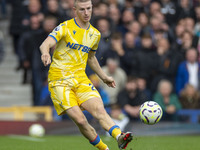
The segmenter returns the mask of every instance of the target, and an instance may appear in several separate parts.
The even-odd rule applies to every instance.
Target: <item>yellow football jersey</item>
[[[81,28],[77,23],[75,18],[71,19],[62,23],[53,30],[49,35],[50,36],[55,39],[57,43],[54,52],[52,59],[52,62],[49,71],[49,81],[53,81],[67,79],[73,77],[78,77],[85,76],[85,70],[87,62],[88,56],[89,51],[96,51],[101,36],[99,31],[90,24],[88,28],[86,29]]]

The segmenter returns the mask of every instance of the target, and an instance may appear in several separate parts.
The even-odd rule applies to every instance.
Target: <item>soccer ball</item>
[[[144,103],[143,103],[140,108],[140,120],[144,123],[150,125],[152,125],[159,122],[162,116],[163,112],[161,107],[160,106],[160,105],[153,101],[148,101]]]
[[[45,130],[43,126],[39,124],[32,124],[29,128],[29,135],[33,137],[43,137],[45,134]]]

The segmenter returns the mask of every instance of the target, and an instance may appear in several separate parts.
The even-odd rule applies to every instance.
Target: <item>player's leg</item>
[[[76,124],[80,130],[80,131],[84,136],[90,140],[95,139],[96,135],[96,133],[93,127],[89,125],[89,124],[86,118],[78,106],[75,106],[66,110],[66,113],[71,119]]]
[[[110,135],[116,139],[118,143],[120,149],[123,148],[123,149],[126,148],[127,144],[132,140],[132,136],[131,133],[128,133],[122,134],[121,129],[115,124],[111,118],[107,113],[105,110],[102,100],[98,92],[93,85],[89,79],[85,78],[82,78],[78,79],[79,80],[79,84],[76,93],[78,100],[79,105],[92,114],[92,116],[96,118],[104,129],[110,133]]]
[[[122,133],[119,127],[119,126],[116,125],[111,118],[107,113],[105,110],[103,103],[101,99],[102,98],[94,97],[90,99],[81,104],[81,108],[82,107],[86,110],[91,113],[93,117],[94,117],[98,120],[100,124],[105,130],[109,132],[110,135],[118,141],[118,145],[120,149],[125,149],[130,141],[132,140],[132,133],[128,132],[126,133]]]
[[[93,97],[95,98],[92,98],[88,100],[83,103],[82,103],[81,107],[82,107],[89,112],[90,112],[92,116],[98,120],[100,124],[105,130],[109,132],[109,131],[112,127],[116,127],[117,130],[116,133],[112,133],[112,136],[115,138],[117,138],[117,136],[121,135],[121,131],[118,126],[116,126],[116,125],[109,115],[107,113],[105,109],[104,110],[104,106],[103,103],[101,99],[97,97]],[[111,134],[111,130],[110,133]]]
[[[73,85],[72,82],[69,82],[72,80],[66,80],[68,86],[63,82],[50,82],[49,86],[50,94],[51,92],[51,97],[53,101],[53,103],[58,114],[59,115],[61,115],[65,113],[73,120],[80,130],[80,131],[90,142],[90,143],[96,147],[101,150],[108,150],[107,145],[103,143],[99,136],[97,134],[93,127],[91,127],[81,110],[77,103],[77,98],[73,90],[72,89],[71,91]],[[71,83],[72,86],[70,86],[70,83]]]
[[[98,148],[100,150],[108,150],[108,149],[107,145],[103,143],[99,136],[96,132],[94,128],[89,124],[86,118],[79,107],[80,106],[76,106],[72,107],[66,110],[67,115],[73,120],[78,127],[81,133],[89,140],[91,144]]]

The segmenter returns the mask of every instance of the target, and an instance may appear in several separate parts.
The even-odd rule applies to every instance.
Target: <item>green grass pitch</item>
[[[40,138],[32,138],[28,136],[22,136],[10,135],[8,136],[0,136],[0,150],[93,150],[97,149],[95,148],[89,144],[89,143],[86,139],[81,136],[47,136]],[[200,136],[148,136],[146,137],[134,137],[134,140],[128,145],[127,150],[200,150]],[[101,136],[102,140],[109,146],[110,150],[118,150],[117,144],[115,140],[109,137]]]

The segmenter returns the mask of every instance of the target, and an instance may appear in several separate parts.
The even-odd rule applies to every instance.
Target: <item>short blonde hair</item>
[[[80,2],[87,2],[92,0],[75,0],[74,5],[75,7],[77,3]]]

